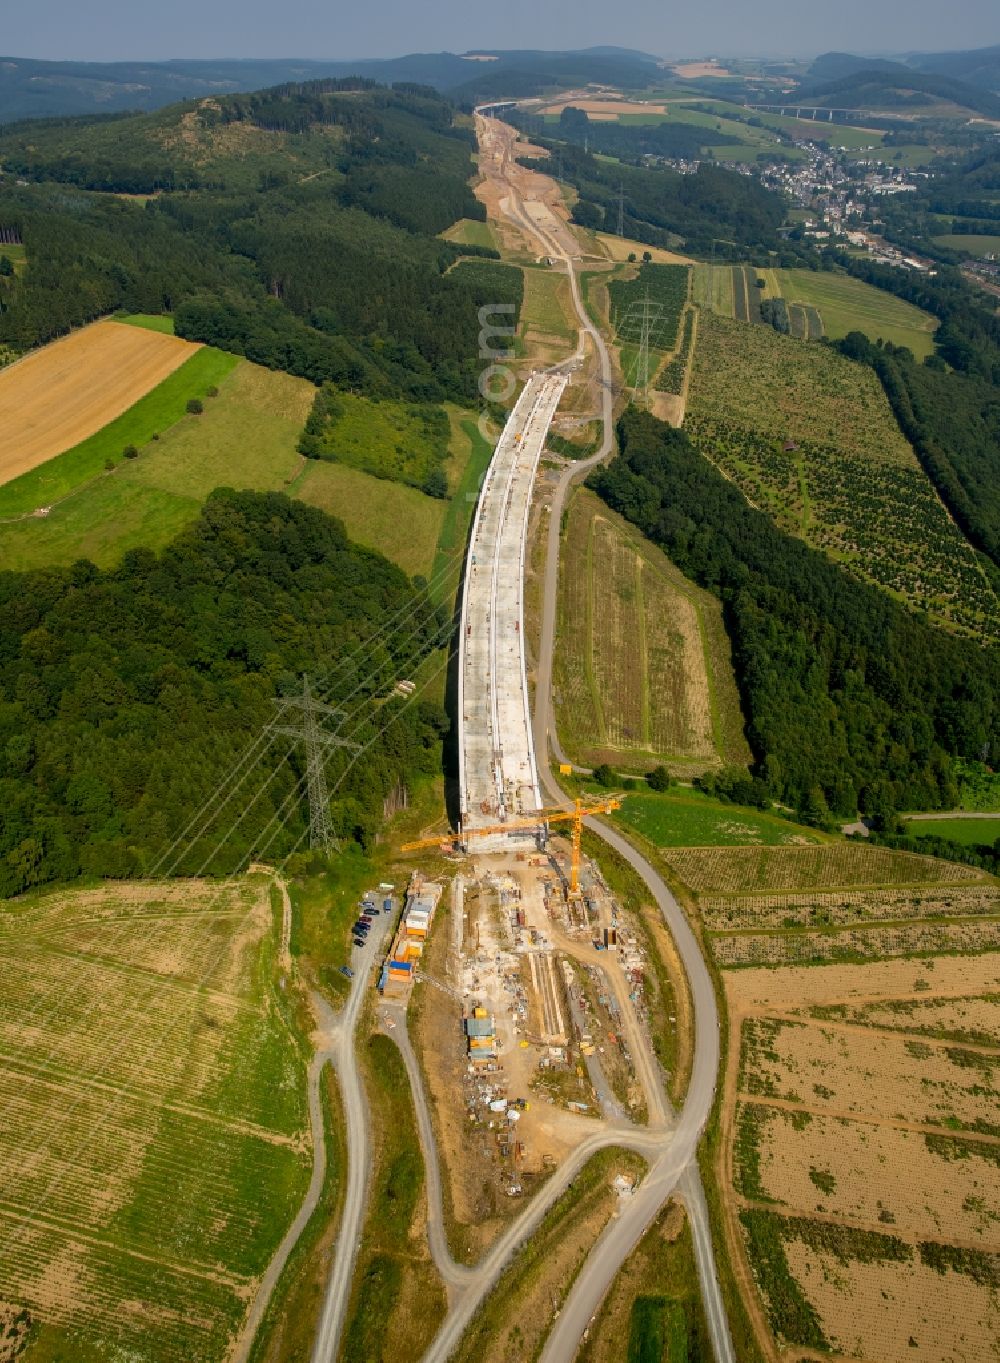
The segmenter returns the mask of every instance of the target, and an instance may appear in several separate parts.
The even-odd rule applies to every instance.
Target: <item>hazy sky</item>
[[[169,0],[166,4],[142,0],[31,0],[3,7],[0,48],[4,55],[86,60],[163,59],[171,57],[278,56],[345,58],[476,48],[571,48],[610,43],[663,55],[754,55],[770,53],[807,56],[828,50],[863,52],[952,49],[1000,43],[999,0],[756,0],[539,0],[283,0]]]

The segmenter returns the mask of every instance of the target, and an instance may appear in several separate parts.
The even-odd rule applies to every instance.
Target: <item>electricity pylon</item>
[[[644,298],[630,303],[623,320],[618,324],[616,340],[620,346],[624,342],[637,346],[635,366],[630,375],[625,375],[626,381],[635,392],[638,399],[648,406],[651,343],[657,349],[665,321],[663,305],[651,300],[647,292]]]
[[[273,731],[299,739],[305,745],[307,785],[310,822],[310,848],[328,854],[338,850],[338,843],[333,834],[325,769],[326,748],[339,747],[360,750],[358,745],[325,730],[320,726],[319,717],[323,715],[342,717],[343,712],[318,701],[312,693],[308,676],[304,674],[302,696],[275,699],[279,717],[286,715],[291,710],[302,710],[301,724],[272,724]]]

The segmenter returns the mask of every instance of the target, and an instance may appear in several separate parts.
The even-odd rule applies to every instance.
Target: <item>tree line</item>
[[[103,571],[84,561],[64,569],[0,573],[0,719],[0,895],[9,896],[49,881],[146,874],[274,712],[274,697],[298,692],[302,672],[327,674],[333,702],[343,698],[353,739],[371,746],[345,776],[330,806],[338,836],[370,844],[381,821],[383,799],[399,784],[438,769],[446,718],[438,706],[391,699],[392,688],[440,641],[444,621],[422,591],[383,556],[349,542],[341,522],[284,496],[219,490],[208,500],[199,519],[160,554],[133,549],[117,568]],[[287,739],[272,745],[247,784],[246,796],[264,788],[237,828],[222,836],[233,814],[202,831],[174,869],[179,874],[230,873],[238,863],[264,851],[270,823],[289,799],[290,817],[267,855],[279,858],[300,840],[307,816],[294,791],[302,773],[302,754]],[[328,761],[332,785],[350,759],[340,750]],[[386,628],[400,611],[408,620],[407,629]]]
[[[897,419],[941,497],[970,541],[1000,567],[1000,318],[969,285],[958,270],[943,267],[933,276],[892,269],[859,258],[848,263],[851,273],[928,311],[941,322],[935,334],[935,353],[918,363],[908,348],[873,342],[861,332],[852,332],[838,346],[844,354],[872,367],[878,375]]]
[[[292,181],[261,160],[261,183],[248,190],[242,182],[161,195],[143,205],[50,182],[69,177],[60,158],[68,140],[74,158],[86,157],[89,141],[73,125],[52,127],[41,143],[32,172],[50,181],[31,185],[0,183],[0,226],[16,230],[26,247],[27,269],[4,288],[0,302],[0,342],[23,351],[116,309],[175,313],[177,333],[311,379],[424,401],[471,400],[478,394],[479,308],[501,302],[520,306],[523,288],[520,270],[498,264],[495,250],[450,244],[437,235],[459,217],[483,218],[484,210],[469,190],[471,132],[455,123],[455,108],[431,92],[360,89],[350,97],[324,83],[232,98],[197,112],[210,123],[298,115],[342,120],[345,137],[331,143],[320,126],[310,135],[333,160],[328,171]],[[97,143],[93,156],[119,155],[124,184],[143,155],[162,152],[163,127],[177,124],[177,109],[161,114],[114,121],[114,141]],[[243,177],[247,158],[233,157]],[[224,181],[229,162],[215,163]]]
[[[958,794],[953,758],[1000,758],[1000,659],[996,650],[934,628],[876,588],[856,580],[822,554],[779,530],[767,515],[750,507],[738,490],[696,452],[686,435],[639,411],[627,411],[619,426],[621,457],[591,476],[591,487],[663,549],[684,572],[722,599],[754,758],[754,774],[771,796],[800,810],[813,823],[829,815],[880,814],[897,809],[955,807]]]

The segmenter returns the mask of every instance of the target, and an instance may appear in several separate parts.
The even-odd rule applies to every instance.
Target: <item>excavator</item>
[[[466,849],[465,845],[472,839],[508,833],[513,831],[536,828],[540,825],[567,822],[572,822],[572,850],[569,896],[573,900],[580,897],[579,876],[583,819],[589,816],[613,812],[622,806],[624,795],[614,794],[590,804],[577,797],[573,811],[560,807],[544,808],[535,812],[531,818],[518,819],[484,827],[464,829],[460,834],[443,838],[439,835],[418,840],[401,845],[401,852],[415,851],[435,847],[446,853]]]

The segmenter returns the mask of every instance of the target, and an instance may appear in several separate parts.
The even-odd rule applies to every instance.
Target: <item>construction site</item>
[[[523,821],[541,807],[528,697],[524,639],[524,569],[528,523],[537,466],[553,416],[568,380],[566,372],[549,372],[530,376],[504,428],[489,467],[474,518],[466,562],[461,619],[458,710],[460,765],[460,814],[462,832],[500,825],[486,846],[501,848],[512,839],[523,842],[532,838],[532,825]],[[510,821],[510,833],[502,828]]]
[[[428,1086],[445,1177],[456,1222],[484,1238],[505,1219],[509,1200],[527,1194],[603,1123],[645,1122],[647,1112],[642,1073],[637,1072],[636,1056],[651,1054],[647,1009],[648,960],[645,947],[596,866],[583,858],[577,867],[578,895],[568,894],[573,872],[572,840],[557,839],[543,852],[525,848],[504,853],[471,853],[445,894],[447,908],[428,917],[429,937],[420,918],[409,927],[421,904],[441,896],[441,887],[413,876],[404,916],[382,975],[384,998],[406,1007],[415,984],[422,990],[422,1003],[409,1027]],[[409,970],[395,965],[407,957]]]

